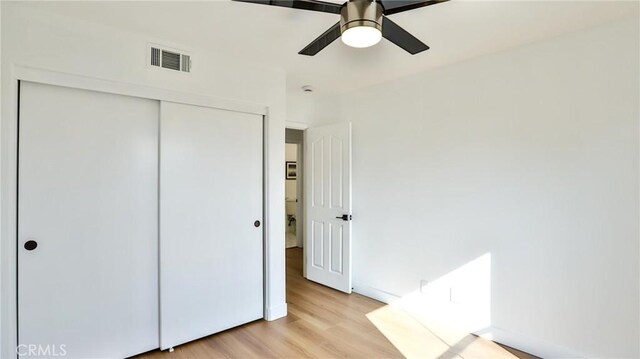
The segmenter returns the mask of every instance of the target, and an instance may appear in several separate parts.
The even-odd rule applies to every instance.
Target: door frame
[[[17,299],[17,260],[19,248],[17,234],[18,147],[19,83],[23,81],[87,90],[162,101],[167,101],[260,115],[263,116],[263,210],[264,222],[263,233],[264,319],[269,321],[287,316],[287,305],[282,292],[282,302],[271,300],[271,295],[277,298],[285,287],[284,278],[284,265],[279,266],[278,249],[281,244],[284,248],[284,238],[271,230],[281,228],[274,222],[282,219],[274,209],[285,199],[280,199],[269,180],[276,172],[281,178],[280,165],[275,165],[279,144],[271,133],[278,125],[270,115],[270,107],[262,105],[135,84],[121,82],[23,66],[15,64],[11,67],[10,79],[11,87],[9,92],[4,94],[10,99],[10,119],[2,119],[2,157],[1,218],[3,223],[0,234],[0,272],[1,276],[0,299],[2,306],[0,326],[0,357],[17,357],[18,334]]]

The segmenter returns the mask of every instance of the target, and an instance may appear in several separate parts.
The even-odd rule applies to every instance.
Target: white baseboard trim
[[[353,283],[353,292],[379,301],[388,304],[400,299],[400,297],[394,294],[377,289],[369,286],[357,284],[358,283]]]
[[[484,337],[498,343],[529,353],[543,358],[566,359],[585,358],[586,356],[563,347],[521,334],[508,331],[494,326],[489,327],[473,333],[479,336]],[[353,283],[353,292],[389,304],[401,299],[398,295],[365,285]]]
[[[267,308],[265,319],[265,320],[270,321],[271,321],[282,318],[286,316],[287,316],[287,303],[283,303],[278,305]]]

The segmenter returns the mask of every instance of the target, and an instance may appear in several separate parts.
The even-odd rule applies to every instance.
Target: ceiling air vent
[[[163,49],[155,46],[150,46],[150,65],[156,67],[185,72],[190,72],[191,68],[191,59],[190,55],[184,54],[179,51]]]

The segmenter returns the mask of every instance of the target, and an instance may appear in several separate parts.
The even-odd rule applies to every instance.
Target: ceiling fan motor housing
[[[382,24],[383,8],[379,3],[369,0],[351,0],[344,5],[341,10],[340,28],[342,33],[348,29],[360,26],[374,27],[380,31],[382,31]]]

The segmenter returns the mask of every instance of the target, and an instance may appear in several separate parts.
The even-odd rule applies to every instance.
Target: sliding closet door
[[[121,358],[158,348],[158,284],[157,209],[158,135],[159,103],[155,101],[75,89],[23,82],[20,91],[19,142],[18,241],[18,322],[19,340],[18,353],[38,357],[64,356],[68,358]]]
[[[164,349],[258,319],[263,317],[263,293],[262,142],[262,116],[173,103],[161,102],[160,196],[161,320],[161,348]]]

